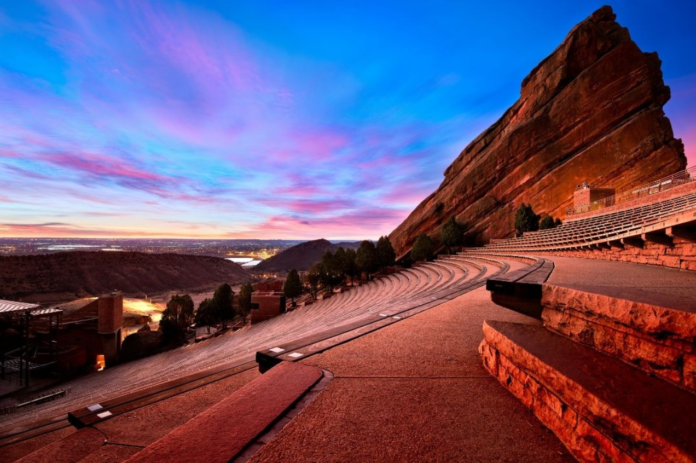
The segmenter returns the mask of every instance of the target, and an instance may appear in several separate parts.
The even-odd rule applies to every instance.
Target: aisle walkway
[[[477,349],[482,337],[482,325],[484,318],[534,324],[539,322],[493,305],[486,289],[479,289],[394,325],[307,359],[303,362],[329,370],[336,376],[325,391],[253,458],[253,462],[304,461],[511,461],[540,462],[574,461],[556,437],[544,428],[534,416],[484,370]]]

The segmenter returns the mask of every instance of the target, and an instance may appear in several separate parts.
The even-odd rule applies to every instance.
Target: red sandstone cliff
[[[467,238],[471,244],[484,244],[491,238],[511,237],[514,233],[514,212],[521,202],[531,203],[536,213],[546,213],[563,218],[565,209],[571,205],[574,187],[586,179],[593,186],[614,188],[618,191],[645,183],[685,168],[686,162],[681,141],[674,138],[671,126],[662,109],[670,96],[669,88],[664,85],[657,53],[643,53],[631,39],[628,31],[615,22],[615,13],[606,5],[573,28],[561,45],[523,80],[520,99],[494,124],[471,142],[445,172],[445,179],[437,190],[424,200],[389,236],[399,256],[409,251],[417,235],[424,232],[437,237],[441,225],[452,215],[468,227]]]

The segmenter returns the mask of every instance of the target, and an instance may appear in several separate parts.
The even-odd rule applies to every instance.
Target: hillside
[[[682,143],[674,137],[670,121],[665,116],[663,107],[670,97],[669,88],[664,85],[657,53],[643,53],[631,39],[628,30],[618,25],[611,7],[603,7],[573,28],[558,48],[538,65],[523,81],[519,100],[495,123],[468,145],[444,173],[445,178],[437,190],[425,199],[389,236],[399,257],[409,251],[416,237],[423,232],[436,237],[442,224],[453,215],[466,227],[469,244],[485,244],[492,238],[511,237],[514,233],[514,212],[522,202],[531,204],[535,212],[564,218],[567,207],[571,206],[575,186],[585,181],[594,186],[624,190],[647,183],[685,168],[686,160]]]
[[[268,259],[263,261],[254,267],[254,271],[271,272],[286,272],[294,268],[300,271],[308,270],[312,265],[320,260],[325,252],[329,251],[333,252],[340,247],[357,249],[360,243],[345,242],[334,244],[324,239],[319,239],[299,244],[289,248]]]
[[[232,284],[246,281],[249,275],[239,265],[221,258],[175,254],[154,254],[130,252],[66,252],[52,254],[23,256],[0,256],[0,298],[21,299],[28,301],[59,301],[100,294],[115,289],[123,291],[125,295],[153,294],[171,290],[190,290],[211,288],[225,282]]]

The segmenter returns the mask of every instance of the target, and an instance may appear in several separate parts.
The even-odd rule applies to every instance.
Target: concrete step
[[[540,326],[491,321],[484,322],[484,339],[479,348],[485,367],[547,426],[551,429],[580,461],[693,462],[696,457],[696,397],[686,391],[647,374],[620,361],[553,333]]]

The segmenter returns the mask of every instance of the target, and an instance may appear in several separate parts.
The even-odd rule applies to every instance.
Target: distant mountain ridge
[[[40,302],[69,300],[81,297],[100,294],[117,289],[123,291],[125,295],[153,294],[169,291],[188,291],[208,289],[223,283],[235,284],[245,282],[249,279],[249,274],[239,265],[223,258],[176,254],[155,254],[132,252],[101,252],[75,251],[40,255],[18,256],[0,256],[0,298]]]
[[[294,268],[299,271],[303,271],[307,270],[315,263],[321,260],[323,254],[327,251],[335,252],[340,247],[357,249],[361,242],[343,242],[334,244],[325,239],[319,239],[302,243],[288,248],[274,256],[263,261],[254,267],[254,271],[279,272],[286,272]]]

